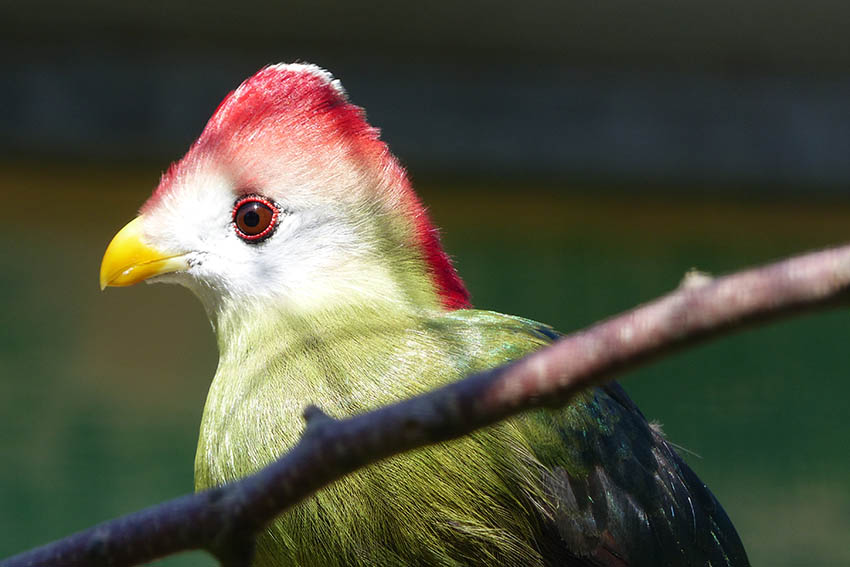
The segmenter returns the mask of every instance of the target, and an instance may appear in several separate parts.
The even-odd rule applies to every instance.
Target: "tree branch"
[[[552,345],[507,366],[480,373],[434,391],[348,419],[334,420],[312,405],[305,410],[306,429],[299,443],[288,453],[255,475],[210,491],[189,495],[104,523],[42,547],[14,556],[0,563],[4,567],[43,565],[133,565],[184,550],[205,549],[228,565],[250,565],[254,536],[276,516],[330,483],[359,468],[404,451],[459,437],[528,409],[561,406],[580,390],[612,378],[614,374],[635,368],[653,358],[748,325],[844,302],[850,299],[850,245],[809,254],[719,278],[691,272],[676,290],[658,299],[563,338]]]

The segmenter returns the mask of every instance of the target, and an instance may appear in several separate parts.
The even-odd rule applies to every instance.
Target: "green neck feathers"
[[[518,335],[528,324],[522,320],[479,311],[405,311],[378,305],[371,307],[351,306],[298,315],[260,308],[231,313],[219,320],[220,362],[205,407],[196,462],[196,487],[201,490],[249,474],[281,455],[298,440],[303,428],[302,410],[312,402],[334,417],[348,416],[418,393],[539,348],[544,339]],[[461,440],[417,451],[365,469],[324,490],[280,518],[259,544],[259,565],[534,565],[539,555],[529,544],[534,526],[532,509],[541,499],[537,485],[539,466],[517,424],[510,422]]]

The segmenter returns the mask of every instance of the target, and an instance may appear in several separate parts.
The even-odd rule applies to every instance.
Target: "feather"
[[[295,445],[304,429],[303,410],[313,404],[335,418],[354,415],[513,361],[557,340],[558,332],[534,321],[470,308],[469,294],[441,245],[435,229],[397,160],[329,73],[311,65],[275,65],[259,71],[226,98],[186,156],[168,170],[138,218],[116,236],[103,259],[102,285],[127,285],[148,277],[187,285],[204,304],[217,335],[220,359],[203,414],[194,471],[197,490],[214,487],[257,471]],[[367,467],[322,490],[276,520],[258,542],[257,566],[578,566],[747,566],[742,542],[714,497],[616,383],[584,392],[561,410],[536,410],[460,439],[404,454]],[[238,227],[236,215],[245,198],[266,207],[268,237],[251,241]]]
[[[746,565],[746,557],[735,531],[715,499],[661,436],[655,433],[622,389],[614,384],[583,394],[564,410],[541,410],[453,442],[399,456],[349,476],[278,520],[259,546],[261,565],[277,565],[282,555],[295,565]],[[250,342],[265,346],[250,353],[268,364],[248,366],[246,358],[224,354],[205,411],[196,469],[199,490],[231,480],[261,467],[296,442],[302,428],[301,411],[308,401],[318,402],[327,413],[341,418],[433,388],[473,372],[511,361],[548,343],[556,334],[536,322],[485,311],[465,310],[404,315],[358,310],[354,313],[334,313],[315,321],[281,321]],[[318,549],[323,550],[320,559],[303,556]]]

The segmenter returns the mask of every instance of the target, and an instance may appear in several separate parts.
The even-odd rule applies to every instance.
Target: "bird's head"
[[[190,288],[201,298],[211,315],[235,302],[274,303],[296,311],[345,303],[390,302],[449,309],[467,306],[468,294],[439,243],[438,237],[403,170],[359,108],[351,104],[339,82],[316,66],[294,64],[265,67],[225,98],[187,154],[164,174],[157,188],[135,218],[114,237],[104,256],[100,277],[101,287],[130,285],[143,280],[177,282]]]

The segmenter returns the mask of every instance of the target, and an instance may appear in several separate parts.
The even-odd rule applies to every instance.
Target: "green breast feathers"
[[[563,410],[535,412],[452,442],[415,451],[366,468],[325,489],[278,519],[258,543],[258,565],[348,566],[353,565],[656,565],[661,557],[671,565],[732,564],[736,553],[743,553],[726,516],[711,494],[654,430],[617,385],[584,393]],[[304,427],[303,409],[312,402],[334,417],[345,417],[420,393],[467,375],[514,360],[550,342],[557,335],[549,328],[528,320],[485,311],[465,310],[408,316],[352,310],[302,318],[280,315],[271,326],[224,319],[219,329],[221,360],[206,403],[196,461],[196,488],[203,489],[242,477],[276,459],[296,443]],[[682,524],[678,514],[694,519]]]

